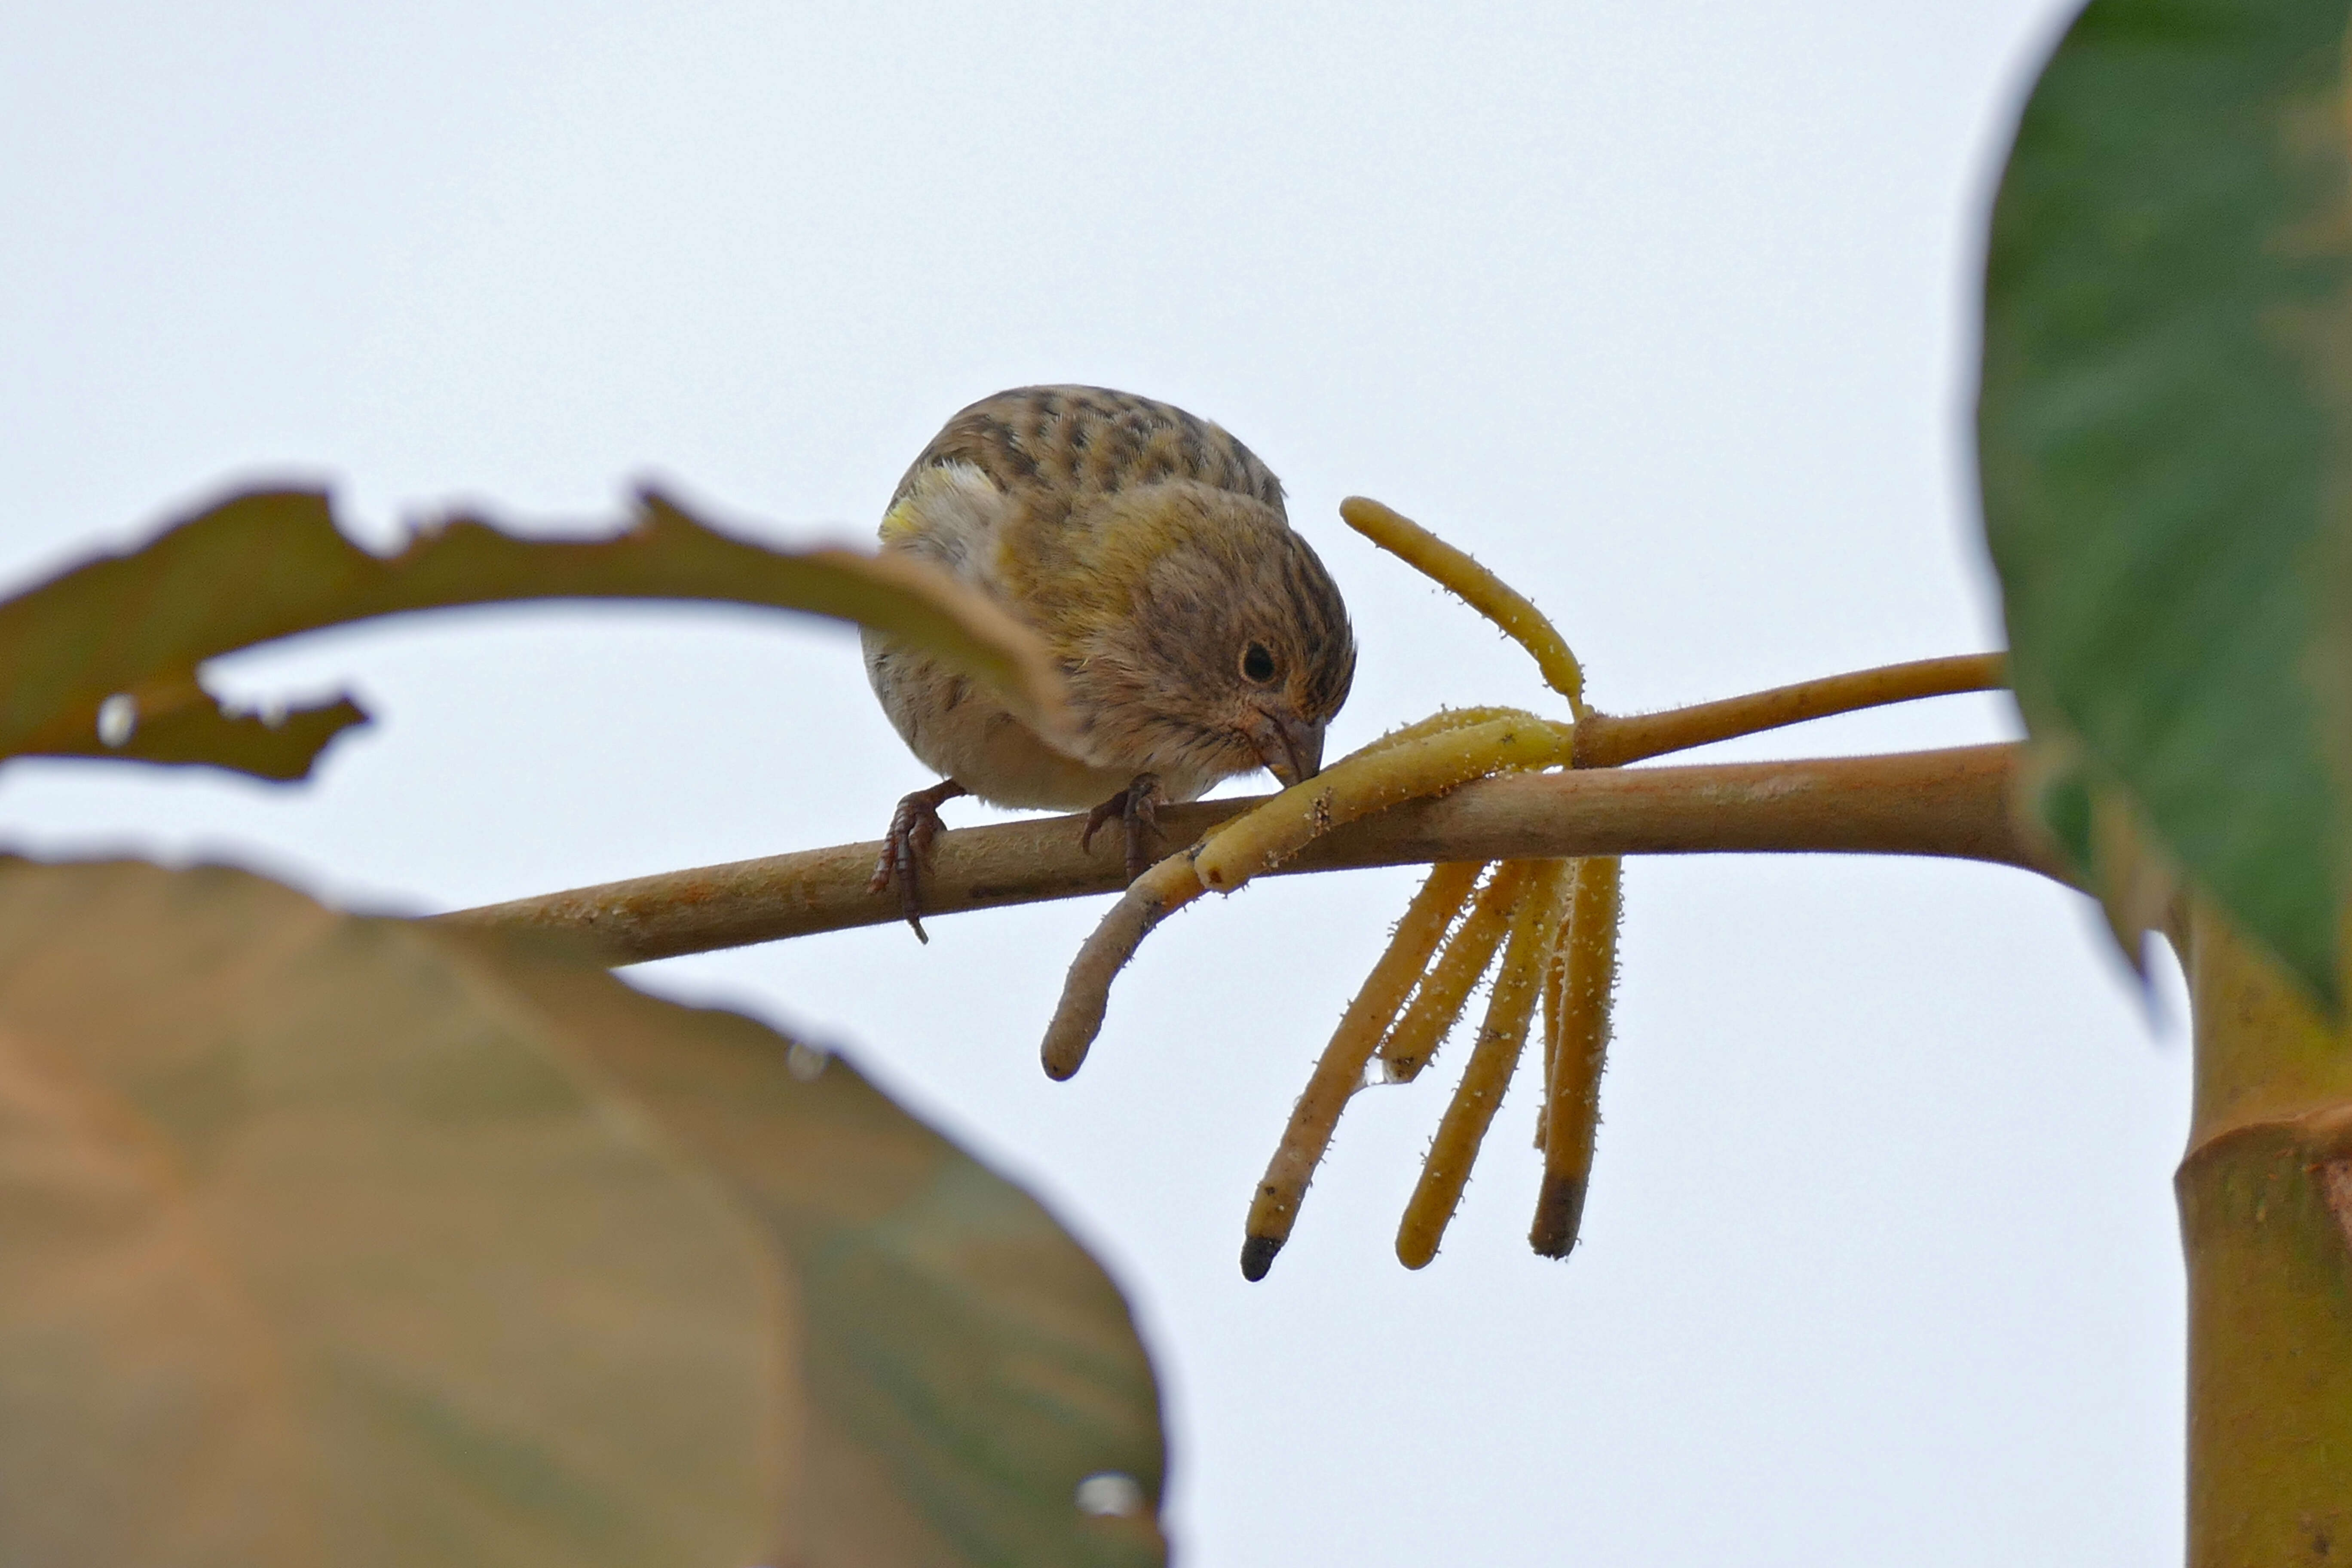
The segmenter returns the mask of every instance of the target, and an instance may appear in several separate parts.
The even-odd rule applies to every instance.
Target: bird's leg
[[[1115,817],[1123,821],[1126,868],[1130,882],[1142,874],[1151,863],[1150,851],[1159,837],[1156,809],[1168,801],[1156,773],[1138,773],[1129,786],[1091,810],[1081,838],[1081,850],[1089,847],[1095,832]]]
[[[933,840],[944,828],[937,808],[940,804],[969,793],[965,787],[951,778],[933,786],[908,794],[898,802],[868,887],[870,893],[886,892],[895,880],[899,889],[902,914],[919,940],[929,942],[920,921],[920,875]]]

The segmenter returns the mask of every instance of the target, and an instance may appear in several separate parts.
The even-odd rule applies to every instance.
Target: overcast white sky
[[[1415,7],[152,4],[0,9],[0,577],[14,583],[255,476],[331,479],[369,531],[461,497],[545,520],[608,516],[625,481],[652,473],[778,539],[869,531],[902,468],[951,411],[1003,385],[1074,379],[1151,394],[1224,423],[1273,465],[1354,606],[1363,662],[1334,752],[1448,700],[1549,701],[1514,649],[1338,524],[1337,500],[1368,492],[1442,529],[1536,595],[1570,632],[1603,707],[1644,709],[1998,641],[1998,607],[1973,521],[1968,431],[1978,232],[2015,104],[2065,9],[2044,0]],[[2014,871],[1841,858],[1633,863],[1619,1029],[1584,1246],[1565,1267],[1527,1254],[1532,1095],[1514,1094],[1442,1257],[1408,1275],[1390,1241],[1450,1076],[1359,1098],[1273,1278],[1247,1287],[1234,1267],[1244,1205],[1311,1060],[1411,886],[1404,872],[1276,882],[1171,921],[1126,977],[1087,1071],[1049,1085],[1034,1045],[1096,900],[874,931],[647,967],[631,977],[837,1039],[904,1099],[1036,1187],[1108,1260],[1146,1324],[1169,1397],[1179,1554],[1201,1565],[2145,1563],[2179,1553],[2182,1311],[2168,1175],[2186,1129],[2187,1064],[2176,1025],[2155,1027],[2076,899]],[[355,905],[423,910],[876,835],[920,772],[870,701],[851,636],[726,612],[541,610],[441,617],[237,661],[240,691],[355,683],[383,721],[336,751],[309,791],[72,763],[13,764],[0,779],[0,836],[18,847],[230,857]],[[1779,734],[1725,754],[1814,754],[1969,742],[2014,732],[2005,703],[1966,699]]]

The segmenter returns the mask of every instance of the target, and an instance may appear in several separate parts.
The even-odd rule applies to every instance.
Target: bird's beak
[[[1287,715],[1278,717],[1260,711],[1251,721],[1245,730],[1264,764],[1286,788],[1302,782],[1319,773],[1326,727]]]

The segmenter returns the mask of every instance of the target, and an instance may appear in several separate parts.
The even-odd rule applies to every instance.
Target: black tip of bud
[[[1538,1255],[1553,1258],[1565,1258],[1577,1244],[1588,1185],[1583,1178],[1569,1176],[1548,1176],[1543,1183],[1529,1238],[1530,1246]]]
[[[1254,1235],[1246,1237],[1240,1255],[1240,1267],[1244,1279],[1253,1283],[1262,1280],[1267,1274],[1275,1258],[1284,1245],[1282,1238]]]

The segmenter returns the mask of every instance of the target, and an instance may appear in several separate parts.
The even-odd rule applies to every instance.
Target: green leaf
[[[587,540],[520,539],[476,519],[457,518],[425,531],[388,559],[356,547],[336,529],[326,496],[300,490],[236,495],[168,530],[136,552],[86,562],[0,605],[0,756],[45,754],[215,765],[274,780],[301,779],[334,736],[368,717],[347,698],[272,717],[227,712],[199,686],[198,668],[209,658],[328,626],[428,608],[543,599],[704,600],[771,606],[871,625],[933,653],[990,686],[1024,721],[1051,740],[1071,732],[1059,676],[1041,640],[982,596],[920,562],[837,549],[781,552],[712,531],[659,495],[646,493],[633,526],[615,536]]]
[[[2120,788],[2179,864],[2328,1005],[2339,1005],[2337,923],[2347,824],[2318,676],[2331,621],[2347,457],[2352,455],[2339,323],[2352,292],[2344,114],[2345,0],[2103,0],[2085,7],[2046,67],[2024,111],[2000,187],[1990,243],[1979,437],[1987,533],[2003,587],[2016,690],[2036,736],[2081,748],[2097,777]]]
[[[1117,1289],[1035,1204],[901,1112],[851,1071],[739,1016],[656,1002],[565,952],[404,921],[347,917],[244,872],[0,862],[0,1561],[50,1563],[471,1564],[1156,1564],[1161,1461],[1154,1382]],[[1089,1518],[1073,1501],[1080,1479],[1104,1469],[1134,1477],[1143,1505],[1131,1518]]]

